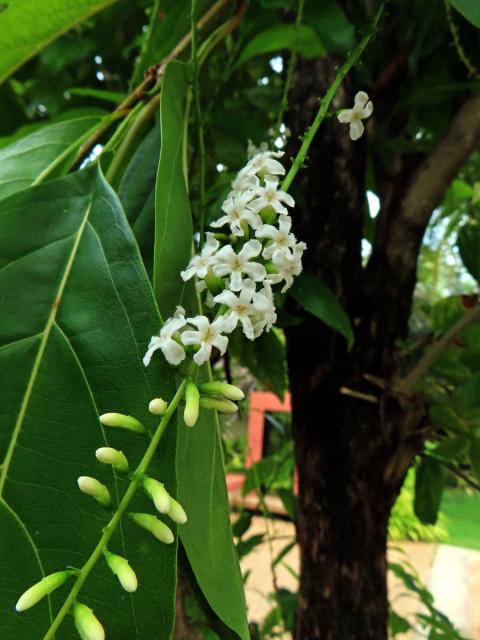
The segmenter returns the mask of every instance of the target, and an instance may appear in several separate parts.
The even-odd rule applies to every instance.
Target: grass
[[[448,544],[461,547],[480,550],[480,494],[476,493],[469,495],[462,491],[450,490],[445,491],[442,499],[441,510],[445,517],[445,524],[449,535]]]

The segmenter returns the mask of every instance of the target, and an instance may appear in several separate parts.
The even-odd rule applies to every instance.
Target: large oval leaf
[[[143,438],[102,431],[97,414],[115,410],[135,415],[151,426],[155,426],[146,406],[153,395],[173,396],[174,384],[170,370],[160,358],[146,371],[140,361],[149,339],[158,326],[159,318],[137,248],[117,198],[100,175],[91,169],[14,195],[0,202],[0,304],[3,318],[0,327],[0,387],[2,391],[2,429],[0,433],[0,457],[3,461],[0,476],[0,603],[2,626],[14,638],[38,638],[49,627],[50,611],[47,601],[22,615],[13,613],[17,595],[43,575],[70,565],[81,566],[93,550],[110,516],[75,487],[78,475],[95,475],[110,488],[116,502],[127,483],[95,460],[94,450],[106,442],[125,451],[134,466],[147,446]],[[126,521],[111,541],[111,549],[127,557],[138,574],[140,587],[134,595],[125,594],[101,561],[81,592],[81,600],[94,608],[111,638],[152,640],[169,639],[173,622],[176,554],[174,545],[167,547]],[[174,463],[176,435],[173,423],[164,438],[155,471],[170,490],[175,491]],[[77,637],[69,616],[62,625],[59,637],[69,640]],[[69,589],[65,585],[52,597],[52,611],[56,613]],[[135,495],[133,509],[152,511],[144,497]],[[18,561],[10,562],[13,539]]]

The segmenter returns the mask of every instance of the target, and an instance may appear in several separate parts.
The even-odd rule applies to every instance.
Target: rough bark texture
[[[302,564],[296,634],[297,640],[387,640],[386,541],[389,514],[406,472],[425,437],[423,398],[401,393],[394,382],[398,372],[397,340],[406,336],[415,279],[418,252],[428,219],[451,181],[480,140],[480,98],[471,98],[461,107],[444,139],[429,157],[399,158],[397,173],[383,187],[383,208],[378,220],[374,250],[367,269],[361,267],[361,246],[364,210],[365,142],[351,143],[347,129],[332,118],[323,124],[309,156],[308,167],[296,182],[295,234],[309,244],[304,267],[319,276],[335,291],[352,320],[356,340],[354,349],[348,354],[344,339],[298,307],[292,309],[304,322],[286,330],[296,456],[300,484],[297,525]],[[333,77],[336,60],[330,58],[299,64],[290,101],[289,123],[294,139],[306,129],[318,105],[317,100]],[[347,84],[337,94],[333,110],[353,101]],[[339,392],[341,387],[373,396],[369,401]]]

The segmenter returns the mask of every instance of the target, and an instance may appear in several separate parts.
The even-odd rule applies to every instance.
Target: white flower
[[[284,152],[278,151],[262,151],[251,158],[247,164],[244,170],[249,171],[261,176],[270,175],[281,175],[285,174],[285,169],[281,163],[273,159],[283,157]]]
[[[270,260],[276,250],[290,248],[294,246],[296,242],[296,238],[290,231],[292,222],[290,217],[286,215],[280,215],[278,221],[278,228],[272,225],[266,224],[256,231],[255,236],[258,238],[268,238],[272,243],[267,245],[264,249],[262,254],[265,259]]]
[[[259,180],[254,171],[245,167],[240,170],[235,178],[232,182],[232,190],[229,194],[228,197],[256,188],[259,184]]]
[[[225,353],[228,343],[228,338],[221,333],[224,331],[224,319],[221,317],[215,320],[211,324],[206,316],[199,315],[193,318],[189,318],[187,321],[197,327],[198,331],[187,330],[182,333],[181,338],[184,345],[200,345],[200,349],[194,354],[193,359],[197,365],[201,365],[208,361],[211,355],[212,347],[217,347],[222,355]]]
[[[262,221],[258,214],[253,211],[247,206],[254,196],[254,192],[250,191],[246,191],[241,193],[235,194],[227,199],[222,205],[222,209],[226,214],[217,220],[211,223],[211,227],[221,227],[227,224],[230,225],[231,233],[236,236],[243,236],[244,232],[240,224],[244,222],[250,225],[253,229],[257,229],[262,225]]]
[[[237,297],[232,291],[225,290],[214,298],[215,302],[225,305],[231,310],[225,318],[224,330],[230,334],[237,326],[239,322],[242,324],[243,331],[246,337],[253,341],[254,337],[254,331],[250,316],[254,311],[251,301],[255,292],[256,285],[252,279],[247,279],[243,281],[241,290]]]
[[[342,123],[350,123],[349,134],[351,139],[356,140],[360,138],[364,131],[364,126],[361,120],[369,117],[373,111],[373,105],[366,92],[360,91],[355,95],[353,108],[342,110],[338,115],[338,120]]]
[[[303,253],[306,248],[306,243],[300,242],[287,251],[285,250],[277,250],[273,255],[272,260],[274,265],[277,269],[277,273],[269,274],[268,280],[271,284],[275,284],[284,280],[285,284],[281,291],[283,294],[293,283],[293,277],[299,275],[302,270],[302,265],[301,258]]]
[[[265,281],[263,284],[263,289],[255,293],[253,297],[252,304],[254,311],[254,315],[252,318],[254,333],[255,338],[259,336],[264,330],[269,331],[275,323],[277,319],[277,316],[274,304],[272,290],[269,282]]]
[[[257,240],[248,240],[237,255],[229,244],[225,246],[216,254],[216,262],[213,268],[215,275],[220,277],[228,275],[230,278],[229,288],[233,291],[240,291],[242,287],[242,273],[256,281],[261,281],[265,279],[266,275],[266,271],[264,266],[257,262],[252,262],[251,259],[259,256],[262,249],[261,243]]]
[[[181,276],[184,281],[190,280],[194,275],[201,279],[205,278],[209,269],[212,264],[214,256],[220,245],[219,241],[215,239],[213,233],[206,233],[206,241],[200,254],[192,257],[187,267],[184,271],[181,271]]]
[[[267,207],[272,207],[276,213],[288,214],[288,211],[282,202],[291,207],[295,205],[293,198],[288,194],[278,189],[278,181],[276,178],[269,176],[264,176],[265,186],[263,187],[257,187],[253,192],[256,197],[250,204],[250,206],[253,210],[258,212]]]
[[[169,363],[176,366],[185,358],[185,352],[183,348],[173,337],[175,333],[184,327],[187,323],[185,316],[185,311],[182,307],[178,306],[173,317],[169,318],[164,324],[160,331],[159,336],[152,336],[146,353],[143,359],[144,367],[149,365],[153,354],[156,350],[160,349]]]

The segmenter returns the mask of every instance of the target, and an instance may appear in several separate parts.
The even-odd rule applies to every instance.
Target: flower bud
[[[153,515],[142,513],[129,513],[129,517],[138,525],[152,533],[158,540],[164,543],[169,544],[174,541],[174,536],[170,528]]]
[[[112,553],[105,549],[104,553],[106,561],[113,574],[117,576],[120,583],[124,590],[131,593],[136,591],[138,586],[138,581],[135,572],[130,566],[127,560],[121,556]]]
[[[163,415],[168,407],[168,403],[164,400],[160,398],[156,398],[151,400],[149,404],[149,410],[151,414],[158,415]]]
[[[88,495],[92,496],[98,503],[107,508],[111,505],[111,497],[108,488],[93,477],[85,476],[81,476],[76,480],[81,491]]]
[[[38,603],[42,598],[51,593],[65,582],[74,572],[75,571],[68,570],[56,572],[45,577],[22,594],[16,605],[16,611],[20,612],[28,609]]]
[[[122,452],[110,447],[103,447],[96,450],[95,454],[97,459],[102,463],[111,465],[116,470],[122,473],[126,473],[129,469],[129,465],[126,457]]]
[[[278,270],[274,263],[270,261],[269,261],[264,264],[266,270],[268,274],[273,274],[278,273]]]
[[[210,269],[204,279],[204,281],[209,291],[215,296],[222,292],[225,288],[225,283],[223,278],[214,275],[211,269]]]
[[[184,421],[187,426],[193,427],[197,421],[199,413],[199,406],[200,396],[197,385],[191,380],[187,382],[185,393],[185,400]]]
[[[95,616],[92,609],[81,603],[75,603],[73,610],[74,620],[75,626],[80,636],[81,640],[105,640],[105,633],[101,624]]]
[[[234,403],[227,399],[208,398],[202,397],[200,400],[200,407],[208,409],[212,409],[216,410],[221,413],[232,414],[238,412],[238,406]]]
[[[275,211],[272,206],[267,206],[260,211],[259,214],[264,224],[274,224],[276,220],[277,215]]]
[[[154,503],[157,510],[161,513],[167,513],[170,508],[170,501],[171,499],[163,484],[152,478],[147,477],[143,479],[143,486],[148,495],[150,496]]]
[[[187,520],[187,516],[182,506],[174,499],[170,496],[170,507],[167,514],[172,520],[178,524],[184,524]]]
[[[199,389],[202,394],[217,396],[223,396],[223,397],[233,401],[238,401],[244,399],[245,395],[241,389],[231,384],[216,381],[212,382],[208,382],[200,385]]]
[[[145,428],[140,421],[135,418],[134,417],[118,413],[105,413],[99,417],[100,422],[105,426],[121,428],[137,433],[143,434],[145,432]]]

